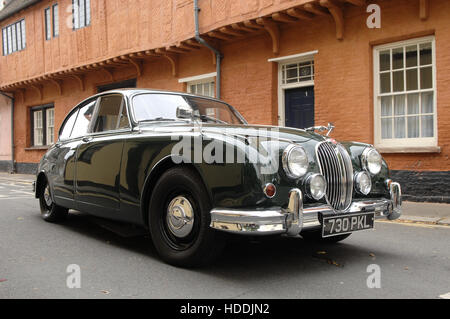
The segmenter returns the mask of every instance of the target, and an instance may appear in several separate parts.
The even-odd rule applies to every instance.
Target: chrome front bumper
[[[324,215],[331,214],[337,215],[333,208],[327,205],[315,206],[303,206],[303,193],[298,189],[292,189],[289,195],[289,202],[287,208],[260,209],[246,210],[222,209],[218,208],[211,211],[211,227],[215,229],[233,233],[257,235],[286,234],[290,236],[297,236],[302,231],[308,229],[321,228],[321,223],[319,218],[320,214]],[[343,214],[363,212],[374,212],[377,219],[386,218],[390,220],[394,220],[400,217],[402,203],[401,186],[397,183],[390,183],[390,199],[371,199],[354,201],[348,210]]]

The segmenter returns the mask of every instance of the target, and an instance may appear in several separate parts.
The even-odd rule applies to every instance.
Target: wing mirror
[[[193,111],[191,108],[184,106],[179,106],[178,108],[177,106],[176,114],[177,118],[187,119],[191,119],[193,116]]]

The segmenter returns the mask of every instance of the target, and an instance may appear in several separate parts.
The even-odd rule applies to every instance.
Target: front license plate
[[[342,216],[330,217],[324,217],[323,220],[322,233],[322,237],[329,237],[338,235],[342,234],[346,234],[358,231],[366,230],[374,228],[375,213],[367,213],[365,214],[354,214]]]

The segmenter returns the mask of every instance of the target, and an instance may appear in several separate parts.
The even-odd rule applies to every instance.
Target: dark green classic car
[[[307,240],[336,242],[346,238],[353,232],[373,228],[375,218],[397,219],[401,214],[401,185],[390,180],[388,167],[378,152],[370,145],[353,142],[338,142],[327,136],[316,133],[326,130],[330,133],[333,127],[315,127],[304,130],[281,127],[249,125],[233,107],[219,100],[180,93],[148,90],[126,89],[101,93],[82,102],[70,112],[61,127],[58,140],[43,157],[38,168],[35,190],[44,220],[51,222],[61,221],[67,217],[69,208],[100,217],[141,226],[149,230],[155,246],[162,258],[168,263],[184,266],[198,266],[209,262],[221,252],[229,233],[249,235],[278,235],[300,236]]]

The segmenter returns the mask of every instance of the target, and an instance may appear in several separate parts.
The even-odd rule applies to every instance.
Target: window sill
[[[51,147],[49,146],[41,146],[37,147],[33,147],[25,148],[25,151],[45,151],[49,149]]]
[[[402,147],[383,147],[381,146],[376,149],[381,153],[387,154],[394,153],[440,153],[441,151],[441,147],[436,146],[422,147],[410,147],[406,146]]]

